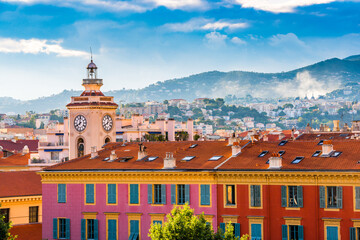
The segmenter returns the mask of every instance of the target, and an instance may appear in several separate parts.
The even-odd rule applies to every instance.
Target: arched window
[[[105,144],[109,143],[110,142],[110,138],[108,136],[105,140]]]
[[[79,138],[77,142],[77,147],[78,155],[77,153],[78,157],[82,157],[84,154],[84,140],[81,138]]]

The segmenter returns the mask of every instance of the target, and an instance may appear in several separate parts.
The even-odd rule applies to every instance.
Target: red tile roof
[[[0,198],[6,197],[29,196],[37,195],[41,195],[42,193],[41,177],[34,171],[19,171],[15,172],[0,172]]]
[[[33,152],[37,152],[38,150],[38,144],[39,140],[18,140],[15,142],[14,142],[11,140],[0,140],[0,146],[5,150],[14,152],[15,151],[17,152],[22,150],[26,144],[28,146],[30,151]]]
[[[10,229],[10,233],[13,235],[17,235],[18,237],[15,239],[20,240],[41,240],[42,238],[42,224],[40,223],[33,224],[15,225]]]
[[[30,158],[30,153],[24,155],[20,153],[16,153],[18,154],[15,154],[5,158],[2,158],[2,154],[0,154],[1,155],[0,160],[0,167],[7,166],[26,166],[28,165],[28,161]]]
[[[328,133],[320,132],[322,133],[305,133],[296,138],[298,139],[296,140],[307,141],[313,141],[328,140],[341,141],[350,139],[351,136],[356,134],[350,132],[346,132],[340,133],[339,132],[335,133],[330,132]]]

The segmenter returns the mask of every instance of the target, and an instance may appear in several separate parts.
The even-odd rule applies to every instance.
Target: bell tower
[[[85,89],[81,95],[77,97],[71,97],[71,102],[66,106],[69,111],[69,159],[77,158],[90,153],[92,148],[100,150],[105,143],[116,141],[115,112],[118,106],[114,101],[113,97],[107,97],[99,90],[103,84],[103,80],[98,78],[97,67],[91,56],[91,61],[87,66],[87,78],[83,79],[82,85]]]

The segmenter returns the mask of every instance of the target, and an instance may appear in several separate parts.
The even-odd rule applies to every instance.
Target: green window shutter
[[[116,184],[108,184],[108,203],[111,204],[115,204],[116,202]]]
[[[158,224],[162,225],[162,221],[155,221],[157,220],[153,221],[153,225]]]
[[[254,187],[255,197],[254,206],[257,207],[261,207],[261,186],[259,185],[255,185]]]
[[[53,218],[53,239],[58,239],[58,220],[57,218]]]
[[[94,184],[86,184],[86,203],[94,203]]]
[[[94,240],[98,240],[98,221],[96,218],[94,221]]]
[[[303,207],[303,190],[302,186],[298,186],[297,189],[297,193],[298,207]]]
[[[175,184],[171,184],[171,204],[176,204],[176,186]]]
[[[153,201],[152,198],[153,200],[152,193],[152,184],[148,184],[148,203],[151,204],[153,203]]]
[[[58,184],[58,203],[66,203],[66,184]]]
[[[200,194],[201,200],[201,205],[210,205],[210,185],[201,185],[201,189],[199,190],[201,190]]]
[[[298,228],[298,236],[299,240],[304,240],[304,230],[302,225],[299,225]]]
[[[161,187],[161,202],[162,204],[166,204],[166,184],[162,184]]]
[[[352,227],[350,227],[350,240],[356,240],[356,228]]]
[[[116,220],[114,219],[109,219],[108,222],[108,240],[117,240],[117,231]]]
[[[356,203],[355,206],[356,204],[355,208],[357,209],[360,209],[360,187],[355,187],[355,199]]]
[[[86,240],[86,219],[81,219],[81,240]]]
[[[211,202],[210,195],[210,185],[205,185],[206,192],[205,197],[207,205],[210,205],[210,200]]]
[[[64,239],[70,239],[70,219],[65,219],[66,229],[64,230],[66,230],[65,234],[66,238]]]
[[[238,223],[234,223],[234,229],[235,237],[239,237],[240,239],[240,224]]]
[[[286,225],[282,225],[282,240],[288,240],[288,229],[287,231],[288,226]]]
[[[337,188],[337,208],[342,209],[343,205],[342,196],[342,187],[340,186],[338,187]]]
[[[250,195],[251,203],[251,207],[254,207],[255,205],[255,192],[254,185],[251,185],[250,188]]]
[[[200,201],[201,205],[205,205],[205,185],[200,185]]]
[[[130,204],[138,204],[139,202],[139,193],[138,188],[139,190],[138,184],[130,184]]]
[[[325,202],[325,188],[324,186],[320,186],[319,189],[320,204],[320,208],[324,208],[326,207]]]
[[[287,187],[285,186],[281,186],[281,206],[283,207],[287,207]]]
[[[220,228],[222,232],[223,235],[225,232],[226,227],[225,223],[220,223]]]
[[[186,201],[189,205],[190,203],[190,185],[189,184],[185,184],[185,203]]]

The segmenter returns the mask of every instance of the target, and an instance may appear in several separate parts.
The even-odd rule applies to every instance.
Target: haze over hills
[[[238,97],[244,97],[249,94],[254,97],[263,98],[278,98],[314,96],[325,95],[330,98],[342,96],[350,100],[358,100],[360,91],[360,55],[355,55],[343,59],[333,58],[291,71],[278,73],[263,73],[240,71],[223,72],[215,71],[206,72],[182,78],[167,80],[163,82],[158,82],[138,90],[115,90],[103,93],[106,95],[114,96],[116,102],[140,102],[151,100],[162,101],[166,99],[170,99],[181,98],[191,100],[201,97],[224,97],[227,95],[234,95]],[[77,96],[81,94],[81,91],[65,90],[63,92],[46,97],[42,97],[34,100],[23,101],[7,97],[0,97],[0,113],[6,113],[10,112],[21,113],[32,110],[39,113],[48,111],[58,108],[63,109],[70,100],[70,96]],[[351,88],[351,94],[343,95],[340,89]]]

